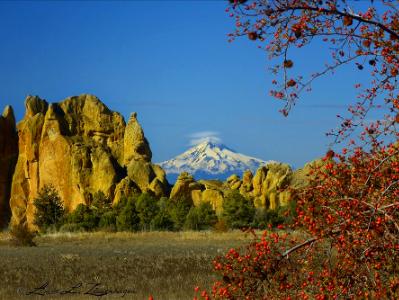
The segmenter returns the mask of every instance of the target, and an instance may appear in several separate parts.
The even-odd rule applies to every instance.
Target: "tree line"
[[[42,188],[33,202],[35,207],[34,223],[41,232],[56,231],[70,232],[83,231],[94,231],[98,230],[115,232],[116,231],[169,231],[192,230],[209,230],[224,231],[230,229],[249,228],[247,227],[264,229],[270,227],[275,227],[281,224],[291,222],[295,209],[293,205],[272,210],[268,210],[261,208],[255,208],[252,199],[246,198],[237,191],[232,191],[225,198],[223,202],[223,210],[221,214],[217,215],[210,202],[203,202],[198,206],[194,206],[191,199],[184,198],[171,199],[164,197],[158,198],[151,194],[145,193],[122,197],[120,201],[113,205],[110,199],[101,191],[94,194],[90,204],[79,204],[72,212],[67,212],[64,208],[60,197],[55,188],[49,184]]]

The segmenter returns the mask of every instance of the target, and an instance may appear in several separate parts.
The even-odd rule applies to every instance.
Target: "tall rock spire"
[[[137,119],[137,113],[133,112],[131,115],[126,127],[124,137],[124,165],[128,165],[131,160],[142,160],[150,163],[152,157],[152,153],[148,142],[144,135],[144,132]]]

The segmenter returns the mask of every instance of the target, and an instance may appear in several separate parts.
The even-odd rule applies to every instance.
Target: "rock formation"
[[[252,185],[253,189],[251,192],[247,193],[254,198],[254,202],[255,206],[260,207],[264,207],[270,209],[275,209],[280,206],[284,206],[287,204],[289,197],[289,191],[279,191],[283,188],[288,186],[290,182],[290,176],[292,175],[292,171],[290,167],[286,164],[279,163],[275,163],[262,167],[258,169],[255,175],[252,180]]]
[[[222,215],[223,208],[224,190],[214,186],[205,186],[205,190],[193,190],[191,193],[191,197],[195,206],[199,206],[202,202],[209,202],[212,206],[218,216]]]
[[[197,182],[190,174],[186,172],[182,172],[179,176],[171,192],[170,197],[171,199],[175,199],[184,198],[192,202],[195,206],[199,206],[203,202],[209,202],[217,214],[221,214],[222,210],[222,206],[224,197],[224,190],[223,183],[219,181],[215,180],[201,180]]]
[[[152,153],[150,149],[149,144],[140,125],[137,120],[137,113],[132,113],[130,117],[129,121],[126,127],[124,135],[124,164],[127,165],[130,161],[135,160],[151,161]]]
[[[42,187],[48,184],[53,185],[59,193],[64,205],[67,210],[72,210],[80,203],[90,203],[93,194],[100,191],[115,202],[119,201],[122,196],[137,192],[152,192],[159,196],[167,195],[169,186],[162,169],[151,163],[151,151],[142,129],[137,120],[137,115],[133,113],[127,125],[121,115],[108,109],[99,99],[91,95],[83,95],[69,98],[59,103],[49,104],[44,100],[38,97],[28,96],[25,101],[26,113],[23,119],[17,126],[19,138],[19,154],[13,177],[10,202],[13,223],[26,223],[32,227],[34,212],[33,201]]]
[[[288,164],[273,162],[259,168],[254,176],[251,171],[245,171],[241,180],[239,176],[235,175],[230,176],[224,183],[216,180],[202,180],[195,182],[192,176],[187,173],[182,173],[179,177],[171,193],[171,197],[177,195],[192,199],[193,203],[197,206],[202,202],[210,202],[219,215],[222,211],[222,206],[224,198],[233,190],[237,190],[244,196],[253,200],[256,207],[262,207],[266,209],[275,209],[281,206],[286,206],[293,197],[290,191],[284,188],[291,187],[293,188],[302,186],[306,184],[306,179],[307,169],[293,172]]]
[[[10,217],[10,211],[9,202],[11,187],[11,183],[14,170],[18,155],[18,137],[16,129],[16,124],[14,114],[12,109],[10,106],[6,106],[3,113],[0,117],[0,229],[7,225]]]
[[[116,185],[114,194],[113,205],[115,205],[122,199],[120,198],[130,195],[137,194],[141,191],[140,190],[134,182],[127,177],[125,177]]]
[[[173,199],[185,198],[190,200],[193,201],[192,196],[192,191],[197,191],[195,190],[202,191],[204,188],[204,186],[195,181],[193,177],[188,173],[186,172],[182,172],[179,176],[175,184],[172,189],[170,194],[170,198]]]
[[[234,174],[227,178],[226,183],[229,187],[230,189],[234,190],[238,190],[241,186],[242,183],[239,176],[235,174]]]
[[[152,192],[157,196],[163,196],[168,194],[169,190],[169,185],[166,179],[166,175],[162,168],[151,163],[152,153],[148,142],[140,125],[137,120],[137,113],[132,113],[124,133],[124,165],[127,166],[127,172],[128,178],[136,184],[142,192]]]
[[[251,171],[250,170],[246,170],[243,174],[242,183],[240,187],[240,193],[242,194],[246,194],[252,191],[253,187],[252,183],[253,177],[253,175]]]

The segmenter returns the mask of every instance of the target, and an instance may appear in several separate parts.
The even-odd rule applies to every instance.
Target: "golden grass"
[[[216,255],[224,253],[227,249],[245,244],[252,237],[238,231],[224,233],[204,232],[141,232],[137,233],[123,232],[112,233],[106,232],[82,233],[55,233],[43,235],[34,239],[38,247],[15,247],[10,245],[8,233],[0,233],[0,299],[93,299],[97,297],[82,294],[95,284],[99,284],[98,289],[113,291],[100,299],[114,299],[122,296],[121,291],[130,290],[123,299],[147,299],[151,293],[155,299],[192,299],[194,286],[199,285],[208,289],[214,279],[211,261]],[[68,294],[60,295],[59,292],[52,295],[40,296],[25,295],[28,292],[48,281],[49,285],[44,290],[66,290],[79,283],[83,286],[76,289],[79,293],[75,295]]]

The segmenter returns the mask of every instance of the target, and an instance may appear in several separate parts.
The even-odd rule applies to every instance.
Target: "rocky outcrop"
[[[187,173],[181,173],[172,191],[171,195],[190,198],[196,206],[203,202],[210,202],[218,215],[222,212],[223,201],[232,190],[237,190],[245,197],[253,200],[256,207],[261,207],[267,209],[275,209],[281,206],[286,206],[293,198],[290,187],[295,188],[303,186],[306,184],[307,169],[293,172],[289,165],[275,162],[259,168],[254,176],[250,170],[244,172],[242,181],[238,175],[231,175],[224,183],[216,180],[202,180],[195,182],[192,176]]]
[[[184,198],[193,201],[192,196],[192,191],[197,191],[195,190],[202,191],[204,188],[204,186],[194,180],[194,179],[190,174],[186,172],[182,172],[179,176],[176,182],[171,191],[170,196],[171,199],[175,199]]]
[[[16,123],[12,107],[10,106],[6,106],[0,118],[0,229],[8,225],[11,212],[10,210],[9,203],[12,177],[18,156],[18,137],[16,129]]]
[[[192,175],[186,172],[182,172],[179,176],[170,194],[170,199],[179,199],[183,198],[188,200],[192,202],[195,206],[199,206],[203,202],[209,202],[218,215],[222,213],[222,207],[224,196],[224,190],[225,190],[223,182],[216,180],[205,180],[195,181]]]
[[[241,186],[242,183],[239,176],[235,174],[234,174],[227,178],[226,182],[230,189],[234,190],[238,190]]]
[[[108,109],[99,99],[91,95],[83,95],[69,98],[59,103],[48,104],[45,100],[30,95],[25,101],[26,111],[25,117],[17,126],[19,137],[19,155],[13,178],[10,203],[13,223],[26,223],[32,226],[34,211],[33,201],[42,187],[48,184],[53,185],[59,193],[64,205],[67,210],[72,210],[80,203],[90,203],[93,195],[100,191],[107,197],[117,203],[123,195],[127,196],[132,193],[150,191],[160,196],[167,195],[169,185],[166,180],[163,170],[151,163],[151,151],[142,129],[137,120],[137,115],[133,114],[127,125],[121,115]]]
[[[252,185],[253,176],[252,172],[250,170],[246,170],[243,174],[242,183],[240,187],[240,193],[242,194],[246,194],[252,191],[253,189],[253,183]]]
[[[63,115],[69,134],[67,135],[89,139],[97,144],[102,145],[109,149],[112,155],[120,165],[124,165],[123,161],[124,141],[124,137],[126,125],[123,116],[117,112],[113,112],[96,97],[91,95],[82,95],[68,98],[59,104],[60,112]]]
[[[272,163],[258,169],[252,180],[252,191],[247,194],[253,197],[255,206],[260,207],[264,207],[268,209],[276,209],[278,206],[286,206],[290,197],[288,191],[282,191],[284,188],[289,186],[292,174],[292,170],[289,165],[280,163]]]
[[[124,197],[128,197],[131,195],[140,193],[140,189],[138,188],[136,184],[127,177],[125,178],[124,178],[116,185],[115,190],[115,194],[112,205],[114,205],[118,204],[120,200]]]
[[[148,142],[140,125],[137,120],[137,114],[132,112],[124,134],[124,163],[127,167],[127,174],[129,179],[137,185],[142,192],[152,192],[158,197],[166,195],[169,193],[169,185],[166,179],[166,174],[160,166],[151,163],[152,153]]]
[[[221,214],[223,210],[223,205],[224,195],[223,190],[210,188],[212,189],[198,190],[193,190],[191,193],[192,200],[194,205],[197,206],[204,202],[209,202],[212,206],[212,207],[216,212],[217,215],[221,215]]]
[[[136,184],[142,192],[153,192],[157,196],[163,196],[169,193],[169,185],[166,179],[165,173],[159,166],[143,160],[131,160],[127,167],[128,178]]]
[[[129,121],[126,127],[124,135],[124,164],[127,165],[130,161],[135,160],[140,160],[150,162],[152,157],[152,153],[150,149],[149,144],[140,125],[137,120],[137,113],[132,113],[130,117]]]

